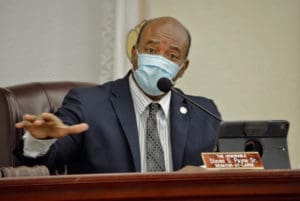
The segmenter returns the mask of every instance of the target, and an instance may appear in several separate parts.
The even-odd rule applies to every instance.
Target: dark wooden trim
[[[210,171],[206,170],[199,173],[170,173],[148,174],[135,173],[129,174],[100,174],[78,175],[36,177],[4,178],[0,179],[0,201],[13,200],[23,201],[40,200],[46,201],[59,200],[207,200],[253,200],[257,201],[262,200],[300,200],[300,170],[245,170],[223,171]]]

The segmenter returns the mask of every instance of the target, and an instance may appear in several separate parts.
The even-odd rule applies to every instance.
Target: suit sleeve
[[[46,165],[49,169],[51,174],[57,171],[59,172],[64,170],[66,165],[75,158],[77,157],[80,152],[82,140],[84,133],[81,134],[71,135],[58,139],[50,148],[47,154],[35,158],[29,157],[24,156],[23,151],[24,142],[22,141],[19,146],[18,145],[14,151],[15,157],[15,161],[16,165],[25,165],[29,166],[38,165]],[[83,122],[84,122],[82,100],[80,93],[76,90],[71,90],[65,97],[62,105],[55,114],[66,124],[69,125],[77,124]]]

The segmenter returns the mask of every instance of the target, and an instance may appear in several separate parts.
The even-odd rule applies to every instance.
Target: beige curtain
[[[103,6],[105,6],[105,13],[103,14],[104,20],[102,20],[103,24],[101,24],[102,28],[101,39],[100,38],[102,46],[100,54],[99,73],[98,79],[99,83],[101,83],[123,77],[126,73],[131,67],[129,60],[126,54],[126,39],[128,31],[133,28],[143,19],[141,12],[143,1],[137,0],[107,0],[103,2]]]

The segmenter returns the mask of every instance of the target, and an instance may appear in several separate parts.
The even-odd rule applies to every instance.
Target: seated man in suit
[[[14,152],[20,165],[29,165],[42,164],[47,166],[52,174],[56,170],[62,170],[66,165],[69,173],[147,172],[154,171],[174,171],[179,170],[186,166],[197,166],[202,165],[201,152],[209,152],[214,150],[217,129],[220,123],[209,115],[196,107],[180,96],[171,92],[164,93],[157,88],[157,81],[163,77],[175,81],[183,75],[189,64],[188,56],[191,40],[188,30],[176,19],[169,17],[162,17],[147,21],[141,29],[136,44],[132,49],[132,55],[131,59],[132,69],[124,78],[106,83],[95,87],[71,90],[66,96],[62,105],[55,114],[45,113],[37,116],[26,114],[22,121],[16,124],[16,128],[24,128],[28,131],[23,138],[23,142]],[[212,100],[201,97],[188,96],[214,114],[219,115],[217,108]]]

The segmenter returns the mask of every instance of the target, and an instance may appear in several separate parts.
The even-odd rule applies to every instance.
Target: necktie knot
[[[149,106],[149,115],[155,115],[158,111],[160,109],[160,105],[157,103],[151,103]]]

